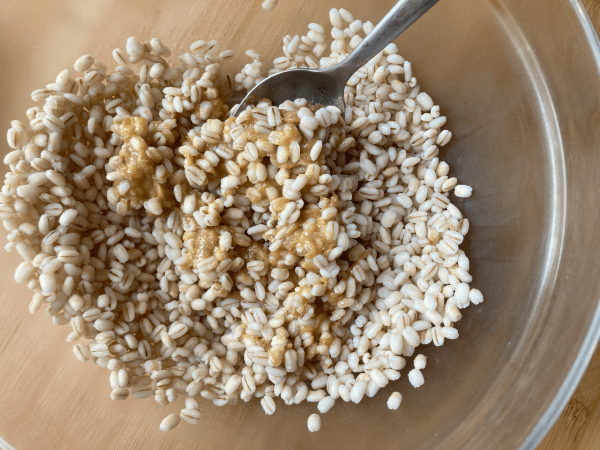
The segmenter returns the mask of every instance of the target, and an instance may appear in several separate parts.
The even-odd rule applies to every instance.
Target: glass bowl
[[[423,388],[412,389],[406,375],[375,396],[357,405],[340,402],[324,417],[320,433],[308,433],[305,419],[317,409],[314,403],[291,407],[279,404],[275,416],[265,416],[258,402],[223,408],[205,404],[199,426],[182,425],[166,435],[157,426],[175,407],[159,408],[153,400],[112,402],[107,371],[77,362],[65,340],[68,327],[56,328],[44,313],[27,314],[31,293],[12,280],[19,257],[2,252],[0,279],[0,371],[4,388],[0,394],[0,435],[18,449],[218,449],[222,448],[351,449],[501,449],[534,448],[557,417],[576,386],[592,354],[600,332],[599,294],[600,216],[598,207],[600,126],[600,55],[598,41],[581,5],[575,0],[444,0],[398,39],[399,52],[411,62],[421,85],[441,106],[454,137],[443,155],[461,182],[475,187],[472,199],[456,202],[473,224],[465,249],[471,260],[475,286],[485,294],[485,303],[470,307],[457,327],[462,337],[444,346],[423,349],[429,359]],[[270,59],[281,54],[281,37],[305,32],[308,22],[326,23],[330,7],[344,7],[363,20],[378,21],[394,2],[349,0],[298,2],[284,0],[269,14],[260,8],[261,0],[127,1],[101,0],[48,2],[25,0],[3,3],[0,19],[0,75],[3,87],[0,127],[7,130],[11,119],[24,119],[25,109],[31,105],[30,92],[53,81],[57,73],[87,52],[107,62],[114,47],[123,47],[128,36],[147,39],[156,35],[178,52],[197,39],[216,39],[241,54],[252,47]],[[399,411],[389,411],[384,404],[393,390],[400,390],[405,398]],[[247,61],[242,55],[233,60],[239,67]]]

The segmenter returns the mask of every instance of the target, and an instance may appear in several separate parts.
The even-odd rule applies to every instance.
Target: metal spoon
[[[240,112],[244,111],[248,105],[255,104],[262,99],[269,98],[276,106],[287,100],[293,100],[304,97],[310,103],[326,106],[333,105],[343,110],[345,109],[344,94],[344,88],[348,80],[353,74],[381,51],[435,4],[439,0],[400,0],[345,60],[329,68],[319,69],[302,68],[287,70],[270,76],[254,87],[245,97],[235,112],[235,117]]]

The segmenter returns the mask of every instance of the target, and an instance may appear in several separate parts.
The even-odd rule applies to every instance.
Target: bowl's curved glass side
[[[595,204],[600,184],[596,176],[600,161],[598,154],[600,113],[598,91],[600,59],[598,40],[579,2],[545,2],[489,1],[490,6],[524,62],[539,104],[539,126],[549,140],[542,153],[544,160],[527,168],[527,176],[532,183],[551,181],[554,190],[543,195],[550,208],[539,233],[546,233],[547,264],[536,263],[541,278],[538,292],[533,297],[521,299],[531,303],[530,314],[516,338],[518,343],[495,383],[483,398],[494,405],[477,409],[466,421],[466,441],[458,447],[451,445],[447,448],[515,448],[520,444],[523,449],[535,448],[561,412],[578,383],[592,355],[600,334],[600,282],[595,274],[600,250],[600,234],[596,226],[600,216]],[[512,307],[514,302],[507,298],[505,307]],[[546,165],[547,171],[540,175],[539,168]],[[523,193],[516,198],[520,201],[528,194]],[[525,147],[526,152],[536,152]]]
[[[569,174],[566,189],[568,228],[575,228],[564,244],[565,255],[561,280],[577,278],[576,286],[580,288],[579,295],[564,284],[560,286],[567,301],[575,301],[574,308],[578,308],[577,298],[584,298],[589,311],[585,323],[577,323],[577,319],[567,316],[563,319],[569,321],[577,341],[572,348],[563,348],[572,358],[576,356],[572,365],[563,365],[562,384],[546,410],[521,446],[522,450],[535,449],[557,420],[581,380],[597,346],[600,335],[600,293],[598,277],[594,274],[600,254],[600,239],[595,225],[600,219],[598,208],[586,206],[597,204],[596,195],[600,187],[596,175],[600,159],[598,155],[600,140],[597,131],[600,120],[599,102],[597,93],[600,80],[600,42],[591,22],[579,0],[570,0],[570,21],[565,20],[558,24],[566,34],[566,44],[558,47],[559,51],[546,49],[539,54],[547,67],[563,69],[566,73],[561,74],[574,83],[554,83],[553,92],[560,92],[561,102],[556,102],[562,120],[560,127],[564,142],[568,142],[565,161]],[[597,95],[582,99],[583,103],[578,105],[571,97],[577,91],[579,99],[588,89]],[[569,333],[569,329],[561,327],[558,333],[560,337]],[[570,247],[577,242],[581,251],[579,255]],[[554,10],[553,17],[561,17],[562,11]],[[574,199],[584,200],[576,207]]]
[[[598,66],[596,45],[581,27],[580,17],[569,3],[546,0],[541,2],[458,0],[440,3],[397,40],[401,53],[412,62],[421,85],[441,105],[455,138],[443,153],[461,182],[475,187],[472,199],[455,201],[472,222],[472,232],[466,243],[477,287],[485,294],[484,304],[467,309],[458,327],[461,338],[442,347],[422,349],[429,358],[424,387],[413,389],[405,377],[359,405],[339,403],[324,417],[321,433],[307,433],[306,418],[316,410],[313,404],[290,408],[279,403],[276,415],[266,417],[256,402],[230,409],[203,405],[203,420],[195,427],[183,424],[167,435],[157,430],[160,419],[176,408],[157,408],[152,400],[110,402],[107,372],[75,361],[64,339],[68,331],[56,329],[43,312],[28,318],[27,305],[30,295],[23,286],[15,287],[12,276],[18,257],[3,258],[0,274],[0,367],[10,367],[3,383],[16,389],[0,391],[0,433],[18,448],[63,448],[67,443],[91,449],[152,448],[188,449],[239,448],[401,448],[422,449],[517,448],[525,441],[569,374],[580,347],[589,336],[576,363],[581,369],[599,332],[593,322],[600,280],[592,274],[600,243],[595,193],[600,190],[594,174],[600,169],[598,117]],[[3,95],[0,125],[5,130],[11,118],[20,118],[31,103],[27,93],[52,81],[53,76],[85,52],[108,61],[112,47],[122,47],[129,34],[145,39],[156,34],[180,51],[195,39],[217,38],[225,47],[258,49],[268,59],[278,55],[281,36],[304,32],[309,21],[325,23],[329,8],[343,6],[339,1],[304,2],[301,8],[283,0],[271,14],[260,10],[259,1],[243,0],[217,3],[207,0],[105,2],[101,0],[49,4],[30,0],[6,6],[0,19],[0,58],[11,63],[0,72],[0,80],[10,87]],[[343,5],[361,19],[377,21],[394,2],[372,2],[367,9],[360,0],[344,0]],[[388,411],[384,402],[393,390],[400,390],[405,398],[399,411]],[[15,25],[27,23],[28,35],[16,30]]]

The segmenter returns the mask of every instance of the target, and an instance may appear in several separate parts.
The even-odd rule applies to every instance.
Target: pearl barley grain
[[[302,35],[284,36],[282,53],[270,65],[255,49],[244,53],[250,59],[238,74],[225,74],[220,63],[238,55],[212,39],[193,42],[188,51],[167,62],[171,51],[157,37],[145,42],[129,37],[124,50],[114,49],[115,70],[87,54],[74,63],[80,77],[63,70],[53,83],[31,93],[38,105],[28,109],[25,121],[12,121],[7,136],[12,151],[3,158],[9,168],[0,197],[0,217],[8,231],[7,249],[23,257],[14,278],[36,292],[28,307],[32,314],[44,306],[55,324],[68,324],[75,357],[110,370],[111,399],[154,397],[163,406],[185,395],[185,409],[166,417],[160,428],[168,432],[182,420],[197,424],[204,399],[220,407],[259,398],[266,415],[275,413],[278,396],[288,405],[315,401],[320,415],[332,409],[337,401],[358,403],[399,378],[407,358],[417,354],[408,380],[420,387],[426,362],[419,347],[432,343],[437,346],[459,337],[456,325],[469,305],[483,302],[482,292],[471,288],[470,263],[461,246],[470,224],[449,198],[473,192],[453,177],[441,151],[452,137],[440,108],[419,84],[412,67],[392,44],[356,73],[345,88],[346,109],[314,107],[303,98],[277,105],[265,100],[230,118],[225,100],[278,71],[301,67],[325,68],[341,62],[374,26],[355,19],[348,10],[329,10],[330,28],[313,22]],[[321,417],[315,413],[307,422],[311,432],[320,429]],[[388,400],[388,407],[397,409],[402,397],[396,392]],[[274,9],[277,0],[265,0],[264,9]],[[325,301],[332,306],[325,311],[316,307]]]
[[[454,193],[457,197],[464,198],[469,198],[472,194],[472,187],[465,185],[456,185],[454,189]]]
[[[166,416],[160,424],[159,428],[163,431],[169,431],[176,427],[180,422],[180,420],[181,420],[179,416],[175,414],[168,414],[170,415]]]
[[[477,305],[484,301],[483,296],[480,290],[476,289],[471,289],[469,293],[469,299],[473,304]]]
[[[75,345],[74,344],[73,351],[77,359],[81,362],[86,362],[91,358],[91,354],[89,348],[85,345],[81,343],[79,343]]]
[[[408,377],[411,384],[416,388],[421,387],[424,383],[424,378],[420,370],[415,368],[409,372]]]
[[[272,415],[275,411],[276,409],[276,405],[273,398],[271,396],[267,395],[262,398],[260,403],[263,408],[264,412],[268,415]]]
[[[393,392],[387,401],[387,407],[391,410],[397,410],[399,407],[402,401],[402,395],[398,392]]]
[[[201,412],[194,409],[192,409],[186,408],[181,410],[180,414],[180,418],[185,421],[191,424],[197,424],[199,421],[201,417]]]
[[[278,2],[278,0],[265,0],[262,4],[262,8],[266,11],[271,11],[277,6]]]
[[[126,400],[129,395],[129,390],[125,388],[119,388],[121,387],[113,389],[110,395],[111,399],[117,401],[121,401]]]
[[[326,396],[328,397],[325,397],[319,401],[317,407],[320,413],[325,413],[329,411],[334,405],[336,401],[330,396]]]
[[[420,354],[416,356],[414,360],[414,364],[415,368],[420,370],[425,369],[426,365],[427,359],[424,355]]]
[[[307,423],[308,429],[311,432],[315,432],[320,430],[321,426],[321,419],[319,415],[317,414],[311,414],[308,419]]]
[[[74,69],[78,72],[83,72],[91,68],[95,61],[95,60],[92,56],[88,54],[89,55],[84,55],[79,58],[74,64]]]

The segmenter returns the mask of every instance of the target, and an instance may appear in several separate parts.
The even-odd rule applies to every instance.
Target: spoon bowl
[[[372,59],[377,57],[379,53],[413,23],[439,1],[437,0],[400,0],[365,38],[348,57],[336,65],[322,69],[299,68],[282,71],[265,79],[250,90],[232,114],[236,116],[250,105],[255,104],[264,99],[270,99],[276,106],[288,100],[305,99],[312,104],[324,106],[337,106],[342,112],[345,108],[344,95],[344,89],[348,81],[353,74]],[[232,98],[230,104],[236,101]]]
[[[273,75],[264,80],[249,91],[237,109],[235,113],[245,110],[247,106],[255,104],[264,99],[270,99],[276,106],[288,100],[294,100],[298,98],[304,98],[311,104],[327,106],[332,105],[343,111],[345,107],[344,92],[345,82],[341,84],[335,70],[337,66],[325,69],[318,69],[300,68],[287,70]]]

